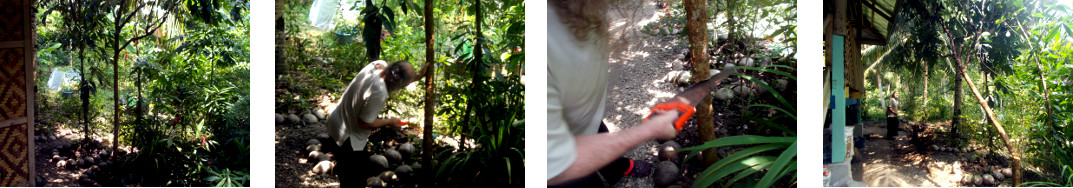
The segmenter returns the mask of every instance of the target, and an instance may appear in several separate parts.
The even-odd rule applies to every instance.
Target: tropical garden
[[[936,186],[1073,186],[1073,126],[1073,92],[1073,67],[1071,63],[1073,51],[1073,11],[1068,1],[1034,0],[1029,1],[908,1],[899,12],[887,46],[862,46],[862,60],[866,67],[866,90],[863,103],[863,115],[866,120],[884,121],[888,97],[894,92],[900,93],[901,116],[906,122],[900,127],[908,136],[897,156],[912,162],[924,161],[928,169],[946,169],[957,176],[925,177],[940,182]]]
[[[375,166],[361,169],[374,171],[381,175],[359,178],[362,185],[373,187],[414,187],[419,185],[437,187],[501,187],[522,185],[524,174],[524,37],[525,25],[524,2],[515,0],[495,1],[422,1],[410,0],[388,1],[311,1],[276,1],[276,53],[275,94],[276,184],[280,187],[324,187],[339,186],[340,179],[333,168],[337,161],[374,159],[335,158],[334,142],[327,135],[325,118],[331,113],[346,87],[362,68],[373,60],[407,61],[426,76],[388,97],[387,105],[381,116],[402,118],[410,125],[400,130],[380,129],[373,132],[366,150],[380,157]]]
[[[36,74],[37,124],[35,128],[36,186],[249,186],[250,157],[249,82],[249,1],[199,0],[120,1],[84,0],[40,0],[34,4],[37,57]]]

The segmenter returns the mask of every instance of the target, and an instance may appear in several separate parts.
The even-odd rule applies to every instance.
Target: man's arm
[[[397,123],[401,119],[397,118],[387,118],[379,119],[380,118],[376,119],[372,122],[371,123],[367,123],[361,120],[358,120],[358,126],[361,128],[371,130],[378,128],[384,127],[395,128],[401,127],[402,126]]]
[[[680,112],[676,111],[668,111],[653,116],[635,127],[616,132],[586,135],[580,135],[575,138],[577,158],[567,169],[555,177],[548,180],[547,185],[554,185],[563,183],[586,176],[595,172],[629,151],[635,148],[645,141],[657,138],[673,138],[677,133],[672,124],[677,118]]]
[[[433,64],[431,61],[428,61],[422,66],[419,72],[417,72],[417,74],[415,78],[412,80],[421,80],[425,75],[425,74],[428,70],[428,68],[431,68]]]

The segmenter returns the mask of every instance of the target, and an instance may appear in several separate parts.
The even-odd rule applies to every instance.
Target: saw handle
[[[672,110],[676,110],[682,112],[678,118],[673,125],[676,130],[680,131],[688,120],[695,112],[695,108],[684,103],[680,102],[664,102],[666,103],[661,103],[652,108],[649,114],[644,119],[646,120],[654,114],[659,110],[663,111]]]

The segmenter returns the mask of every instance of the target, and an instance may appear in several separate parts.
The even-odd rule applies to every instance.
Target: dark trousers
[[[340,187],[364,187],[366,184],[366,178],[374,175],[381,171],[371,170],[374,166],[370,160],[370,156],[374,153],[366,151],[353,151],[349,139],[347,139],[342,146],[336,145],[334,141],[329,141],[330,143],[324,145],[338,146],[338,148],[334,148],[334,157],[336,161],[336,165],[333,169],[333,172],[339,177]]]
[[[630,165],[630,160],[624,157],[620,157],[606,166],[605,166],[596,172],[588,175],[582,178],[576,179],[559,185],[549,186],[547,187],[556,188],[579,188],[604,187],[603,181],[600,176],[612,185],[618,182],[624,175],[624,174]],[[607,133],[609,131],[605,124],[601,122],[599,133]]]
[[[892,117],[890,116],[887,117],[887,137],[888,139],[892,139],[896,136],[898,135],[899,123],[900,123],[898,118],[896,115]]]

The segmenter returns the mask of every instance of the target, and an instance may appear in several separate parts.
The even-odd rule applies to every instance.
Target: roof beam
[[[869,8],[873,10],[873,12],[878,12],[880,16],[881,16],[890,21],[892,20],[892,16],[890,16],[890,14],[876,7],[872,2],[865,0],[866,1],[862,1],[862,3],[864,6]]]

